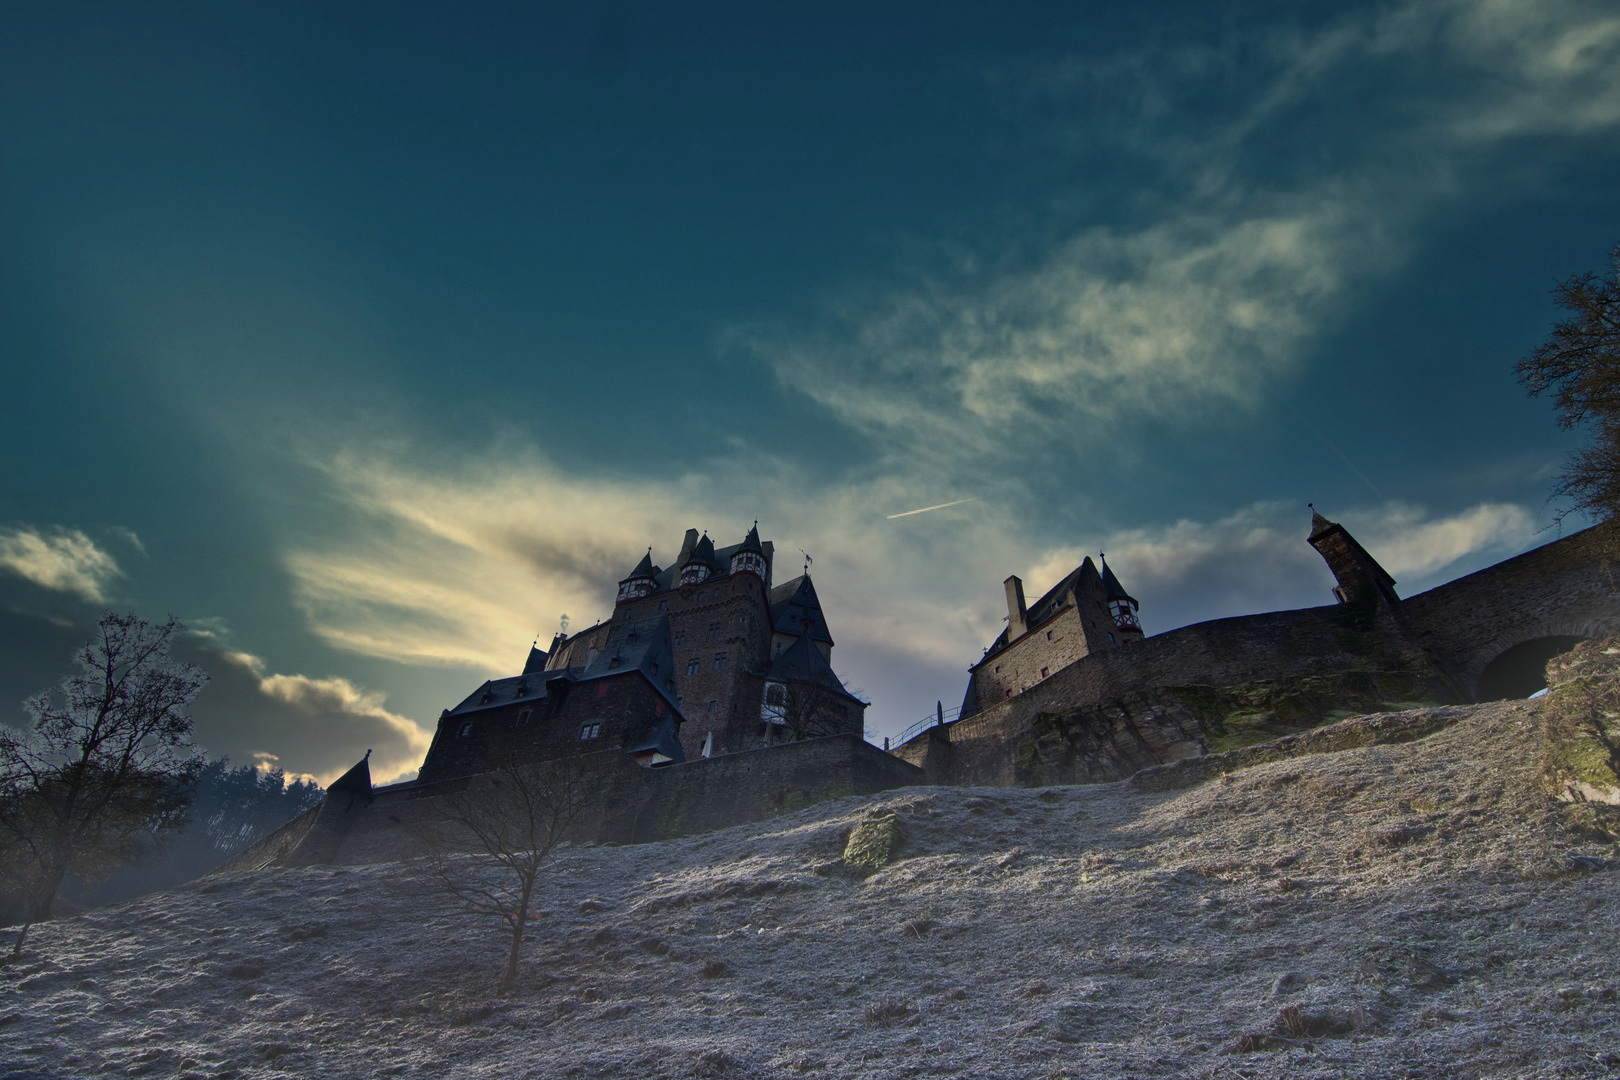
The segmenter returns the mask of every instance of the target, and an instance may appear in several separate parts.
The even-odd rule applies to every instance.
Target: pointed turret
[[[621,581],[616,603],[622,603],[648,595],[657,589],[657,576],[661,570],[651,562],[650,549],[627,578]]]
[[[523,675],[544,671],[549,654],[538,649],[536,645],[532,645],[525,664],[522,670]]]
[[[763,583],[766,579],[766,559],[762,544],[759,539],[756,521],[743,542],[732,554],[730,562],[730,570],[731,574],[752,573]]]
[[[1107,606],[1118,630],[1127,635],[1141,636],[1143,632],[1138,619],[1139,603],[1130,596],[1106,562],[1106,555],[1100,555],[1102,566],[1102,579]]]
[[[683,586],[698,584],[707,579],[713,573],[714,545],[705,532],[681,567],[679,584]]]
[[[1343,526],[1326,518],[1315,509],[1313,504],[1308,504],[1312,512],[1312,526],[1308,541],[1322,556],[1339,583],[1332,591],[1341,604],[1381,601],[1390,607],[1400,602],[1394,588],[1395,581]]]

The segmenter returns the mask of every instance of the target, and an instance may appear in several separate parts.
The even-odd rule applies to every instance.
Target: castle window
[[[458,737],[465,737],[469,735],[472,729],[473,725],[471,722],[464,722],[461,726],[458,732]]]
[[[994,671],[998,674],[1001,670],[1001,665],[998,664],[994,667]]]
[[[767,688],[766,695],[766,704],[775,707],[780,707],[785,705],[785,687],[779,684],[772,684]]]
[[[593,740],[599,737],[601,732],[601,723],[590,723],[582,726],[579,738],[582,741],[586,741]]]
[[[719,671],[724,670],[726,666],[727,657],[725,653],[720,653],[715,656],[714,661],[714,670]]]
[[[1117,640],[1114,634],[1110,632],[1108,635],[1110,642],[1113,643]]]
[[[1049,675],[1049,667],[1043,667],[1040,672],[1041,678],[1047,678]]]
[[[532,716],[532,710],[528,709],[524,709],[519,712],[516,719],[516,726],[524,726],[528,724]]]
[[[719,704],[717,700],[710,700],[707,705],[707,712],[711,715],[717,714],[719,709]]]
[[[698,673],[700,666],[700,660],[697,658],[692,658],[687,665],[686,674],[689,676],[694,676]]]
[[[609,688],[607,682],[604,681],[599,683],[597,694],[598,699],[607,697]]]
[[[668,600],[661,600],[659,606],[659,611],[667,611],[668,607]]]
[[[1047,640],[1053,640],[1053,630],[1047,630],[1045,635]]]
[[[722,632],[722,623],[717,621],[709,624],[708,629],[708,640],[713,641],[719,640]]]
[[[1013,692],[1011,688],[1007,688],[1004,692],[1006,697],[1010,698],[1012,696]]]
[[[678,647],[683,645],[686,637],[686,631],[683,629],[677,631],[674,636],[673,644]]]

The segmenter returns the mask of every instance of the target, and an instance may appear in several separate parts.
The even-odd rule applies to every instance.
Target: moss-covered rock
[[[871,812],[852,829],[843,853],[843,861],[847,867],[861,873],[872,873],[893,861],[905,839],[904,825],[898,815],[891,810],[879,809]]]
[[[1565,801],[1620,805],[1620,685],[1620,641],[1612,638],[1579,644],[1572,652],[1553,658],[1547,665],[1550,690],[1543,704],[1544,716],[1543,781],[1549,793]]]

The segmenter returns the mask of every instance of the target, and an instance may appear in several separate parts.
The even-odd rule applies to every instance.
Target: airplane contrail
[[[963,504],[980,500],[977,496],[895,514],[886,516],[890,520]]]

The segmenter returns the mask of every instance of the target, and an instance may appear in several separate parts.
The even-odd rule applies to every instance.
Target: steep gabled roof
[[[770,616],[774,632],[795,635],[806,634],[815,640],[834,644],[809,575],[803,575],[770,590]]]
[[[639,671],[679,715],[674,680],[675,667],[669,621],[665,614],[626,622],[616,627],[593,661],[569,677],[578,682],[585,682]]]
[[[866,704],[847,691],[809,635],[804,633],[775,659],[766,673],[767,681],[811,684],[826,689],[858,703]]]
[[[543,671],[548,658],[548,654],[534,646],[532,646],[521,674],[528,675]]]

